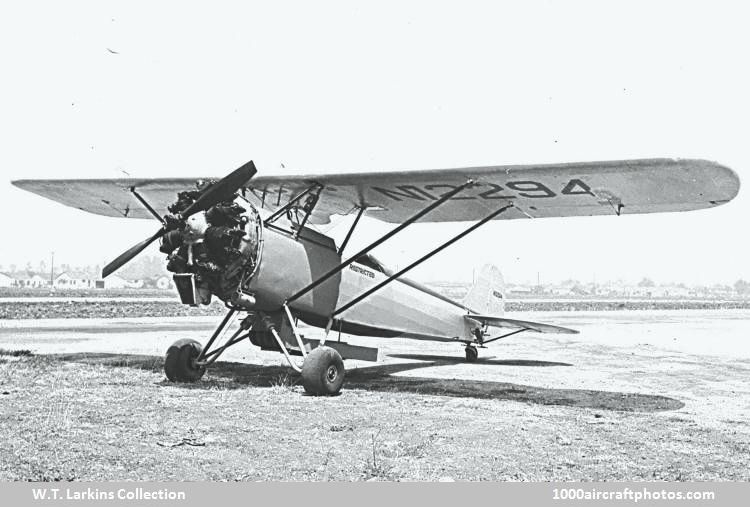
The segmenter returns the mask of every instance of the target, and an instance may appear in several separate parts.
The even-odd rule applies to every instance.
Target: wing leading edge
[[[471,321],[475,321],[483,325],[488,325],[494,327],[517,329],[525,329],[541,333],[564,334],[577,334],[580,332],[573,329],[547,324],[492,316],[468,314],[465,319]]]
[[[257,176],[243,186],[246,196],[258,206],[274,211],[292,197],[316,183],[324,186],[311,219],[312,223],[327,224],[333,215],[344,215],[359,207],[365,207],[369,216],[386,222],[401,223],[451,190],[471,179],[476,185],[460,193],[423,218],[422,222],[477,221],[510,201],[515,206],[495,219],[608,215],[685,211],[712,207],[728,202],[738,194],[740,178],[730,169],[711,161],[692,159],[643,159],[637,160],[536,165],[496,166],[453,169],[287,176]],[[159,213],[166,213],[166,207],[175,200],[177,192],[194,188],[196,181],[208,178],[163,178],[159,179],[38,180],[19,180],[12,183],[18,187],[69,206],[100,215],[133,218],[152,218],[130,190],[135,188]]]

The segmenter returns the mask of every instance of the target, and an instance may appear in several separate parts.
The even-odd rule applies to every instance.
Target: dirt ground
[[[0,323],[0,480],[592,480],[750,480],[750,350],[746,338],[750,329],[750,311],[737,311],[613,312],[514,315],[581,329],[581,335],[521,335],[480,350],[480,362],[466,365],[460,345],[395,339],[351,338],[351,343],[380,347],[379,363],[347,362],[347,385],[340,396],[326,398],[306,397],[290,369],[282,366],[281,356],[239,344],[197,384],[169,384],[162,371],[162,353],[176,338],[191,337],[204,341],[217,318],[45,320]]]

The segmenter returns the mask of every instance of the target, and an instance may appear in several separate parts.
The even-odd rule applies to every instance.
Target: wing
[[[475,321],[484,325],[488,325],[494,327],[517,329],[525,329],[541,333],[568,334],[577,334],[579,331],[563,327],[528,321],[510,319],[499,317],[469,314],[464,317],[470,321]]]
[[[446,193],[471,179],[478,184],[465,190],[423,218],[423,222],[477,221],[511,201],[515,205],[496,219],[606,215],[684,211],[711,207],[725,203],[735,197],[739,189],[739,179],[731,169],[710,161],[683,159],[647,159],[637,160],[539,165],[481,167],[456,169],[287,176],[257,176],[245,185],[246,196],[259,206],[273,211],[314,183],[324,186],[310,221],[319,224],[328,223],[332,215],[349,213],[356,207],[367,207],[368,216],[392,223],[401,223]],[[130,191],[134,187],[158,212],[165,213],[168,205],[174,201],[178,191],[194,188],[199,178],[164,179],[68,180],[23,180],[12,182],[16,186],[70,206],[101,215],[149,219],[149,214]]]

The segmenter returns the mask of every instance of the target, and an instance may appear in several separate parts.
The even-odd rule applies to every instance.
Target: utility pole
[[[596,273],[593,273],[593,284],[592,291],[593,295],[595,295],[597,294],[596,283]]]
[[[51,253],[51,257],[50,278],[50,287],[53,288],[54,286],[54,251],[52,251]]]

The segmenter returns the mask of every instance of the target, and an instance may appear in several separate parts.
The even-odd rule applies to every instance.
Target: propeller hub
[[[205,217],[205,213],[201,212],[192,215],[185,220],[183,231],[183,236],[185,243],[192,244],[196,243],[202,240],[209,225]]]

